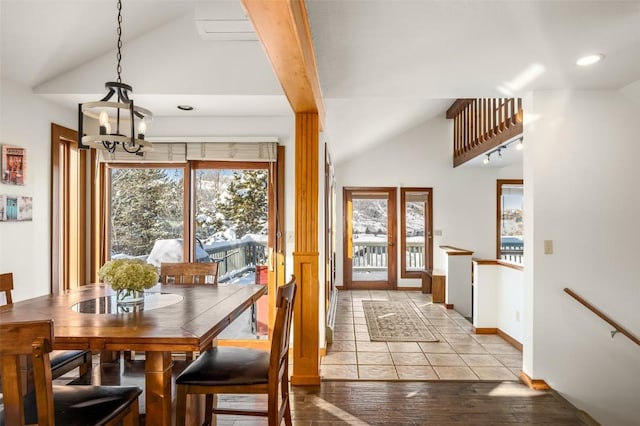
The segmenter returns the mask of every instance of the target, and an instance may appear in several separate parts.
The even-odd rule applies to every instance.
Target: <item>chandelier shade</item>
[[[135,105],[129,94],[132,90],[131,86],[121,82],[121,24],[122,20],[121,9],[121,0],[117,1],[118,6],[117,81],[104,83],[108,92],[101,100],[82,103],[78,104],[78,148],[86,149],[95,148],[114,153],[117,149],[140,155],[144,152],[152,150],[152,144],[144,139],[148,125],[153,118],[152,112],[145,108]],[[98,126],[90,126],[92,132],[85,134],[85,122],[87,118],[96,122]]]

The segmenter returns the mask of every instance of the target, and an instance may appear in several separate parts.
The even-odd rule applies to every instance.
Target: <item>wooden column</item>
[[[298,287],[294,310],[293,326],[294,342],[293,375],[290,382],[294,385],[320,385],[319,364],[319,283],[318,220],[319,208],[318,199],[319,123],[318,114],[314,112],[296,113],[295,188],[295,246],[293,255],[294,271]]]

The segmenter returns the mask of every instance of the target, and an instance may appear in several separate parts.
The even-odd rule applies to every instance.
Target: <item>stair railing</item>
[[[618,332],[622,334],[638,345],[640,345],[640,339],[627,330],[619,324],[583,298],[575,293],[575,292],[568,288],[564,288],[564,291],[588,309],[609,324],[615,329],[611,331],[611,335],[612,339]]]

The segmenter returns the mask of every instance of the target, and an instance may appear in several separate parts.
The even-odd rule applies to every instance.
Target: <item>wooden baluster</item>
[[[480,118],[481,124],[480,133],[481,143],[484,143],[486,139],[486,109],[487,105],[486,104],[487,100],[488,99],[484,98],[481,101],[481,120]]]
[[[471,147],[475,147],[478,143],[477,136],[477,104],[476,100],[473,100],[471,106],[472,104],[472,112],[471,116],[472,124],[472,130]]]
[[[488,136],[492,137],[495,135],[496,127],[496,99],[491,97],[490,102],[490,135]]]
[[[518,98],[518,104],[517,121],[518,123],[522,123],[523,121],[523,115],[522,98]]]

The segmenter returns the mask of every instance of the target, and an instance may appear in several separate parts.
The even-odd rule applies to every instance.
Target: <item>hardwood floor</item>
[[[319,387],[292,387],[292,416],[294,425],[491,425],[537,424],[558,425],[594,425],[587,418],[554,391],[534,391],[521,384],[512,382],[396,382],[337,381],[324,383]],[[262,419],[243,419],[239,417],[218,416],[218,425],[229,426],[252,425],[267,425]],[[220,398],[220,404],[255,401],[255,398],[244,397]]]
[[[323,383],[316,387],[297,386],[290,389],[293,425],[516,425],[542,424],[553,425],[596,425],[588,416],[580,412],[554,391],[534,391],[517,380],[522,361],[521,354],[496,336],[473,335],[467,321],[437,305],[426,318],[428,325],[442,338],[440,343],[421,344],[402,342],[391,343],[369,342],[361,312],[361,300],[387,298],[393,300],[410,298],[416,303],[431,303],[419,293],[403,292],[347,292],[341,294],[340,333],[322,363]],[[100,367],[96,356],[93,374],[89,381],[104,384],[142,384],[143,368],[140,361]],[[259,395],[220,395],[219,406],[254,406],[262,408],[266,405],[266,397]],[[217,424],[223,426],[267,425],[266,419],[246,417],[218,416]],[[443,375],[453,367],[472,371],[473,375]],[[383,368],[395,371],[390,375],[369,375],[366,380],[364,373]],[[493,376],[486,374],[488,368],[496,371]],[[144,412],[143,398],[140,412]]]

